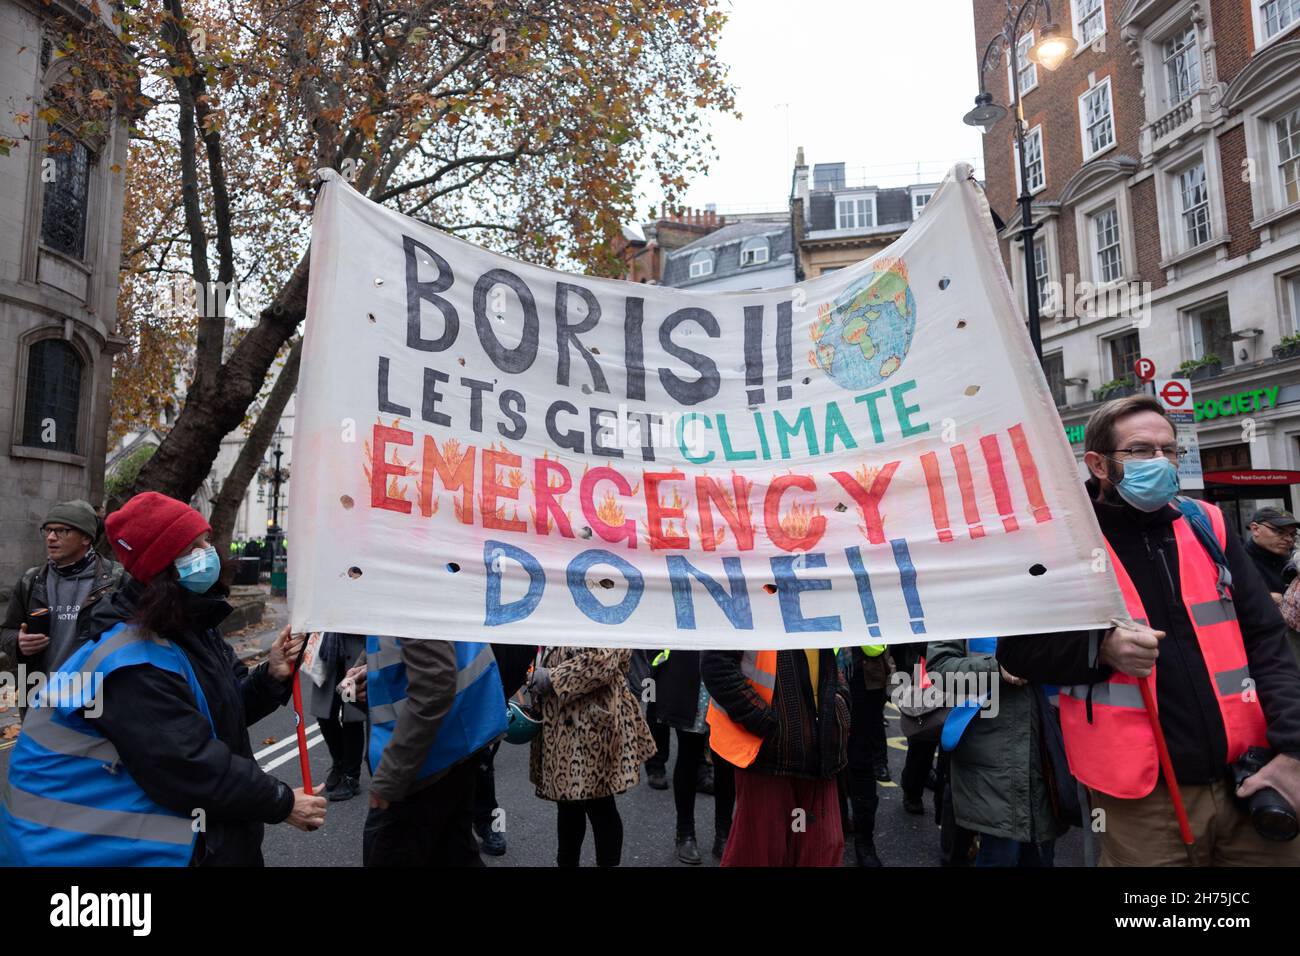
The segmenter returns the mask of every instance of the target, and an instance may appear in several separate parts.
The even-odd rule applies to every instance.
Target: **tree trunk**
[[[242,423],[249,407],[257,397],[280,349],[293,335],[305,316],[309,259],[305,254],[273,303],[261,312],[258,324],[243,337],[210,386],[191,385],[179,417],[153,457],[146,463],[124,500],[141,491],[152,490],[189,503],[203,483],[217,457],[222,439]],[[122,503],[113,502],[110,509]]]
[[[273,438],[284,410],[297,385],[302,341],[299,337],[295,342],[256,422],[248,435],[237,459],[223,482],[210,518],[213,542],[220,555],[228,554],[233,525],[250,482],[256,473],[265,453]]]

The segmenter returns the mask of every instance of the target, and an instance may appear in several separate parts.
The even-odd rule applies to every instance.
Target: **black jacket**
[[[828,779],[846,765],[850,718],[848,685],[831,649],[820,651],[817,708],[814,704],[808,660],[803,650],[777,651],[777,669],[773,700],[769,706],[753,689],[740,670],[742,651],[701,651],[701,673],[708,693],[733,721],[762,738],[761,747],[750,769],[763,773]]]
[[[1244,547],[1245,552],[1254,564],[1268,591],[1279,594],[1285,594],[1286,584],[1283,579],[1283,574],[1290,559],[1290,555],[1276,555],[1259,546],[1252,538],[1247,538]]]
[[[270,678],[265,662],[250,673],[216,627],[232,610],[225,600],[213,595],[186,595],[188,627],[182,633],[166,634],[188,657],[207,702],[213,725],[203,716],[185,679],[152,666],[118,668],[105,679],[99,728],[116,747],[124,765],[147,795],[164,807],[189,815],[202,809],[206,830],[200,833],[191,865],[262,866],[263,824],[282,822],[293,809],[293,793],[287,785],[262,771],[253,756],[247,728],[286,702],[292,687]],[[133,582],[95,609],[96,635],[131,617],[139,587]]]
[[[1171,505],[1151,514],[1122,503],[1097,502],[1097,483],[1092,479],[1087,486],[1101,530],[1135,585],[1152,628],[1167,633],[1160,645],[1156,671],[1156,687],[1160,718],[1178,782],[1188,784],[1210,783],[1223,777],[1227,761],[1226,735],[1206,664],[1178,590],[1179,566],[1172,524],[1180,515]],[[1269,742],[1276,751],[1300,757],[1300,672],[1286,642],[1284,623],[1256,569],[1237,537],[1228,533],[1226,555],[1233,582],[1233,597],[1251,674],[1267,722]],[[1035,682],[1054,684],[1084,684],[1107,680],[1111,671],[1095,660],[1102,631],[1008,637],[998,640],[997,660],[1010,674]]]
[[[25,623],[29,611],[48,607],[47,582],[50,566],[48,560],[45,564],[28,569],[18,581],[6,607],[5,617],[0,626],[0,667],[15,667],[20,661],[28,665],[28,669],[46,670],[43,651],[31,660],[22,655],[16,646],[20,626]],[[91,629],[91,612],[96,604],[119,587],[123,580],[131,580],[125,575],[121,565],[97,553],[95,559],[95,581],[90,593],[82,603],[77,621],[79,638],[82,642],[100,633]]]
[[[651,669],[654,682],[654,694],[647,707],[647,719],[688,731],[694,726],[698,710],[701,681],[700,660],[701,653],[697,651],[673,650],[663,662]]]

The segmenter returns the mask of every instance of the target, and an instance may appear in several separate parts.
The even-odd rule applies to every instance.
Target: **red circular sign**
[[[1134,368],[1137,377],[1139,381],[1146,382],[1151,381],[1155,375],[1155,366],[1153,361],[1147,358],[1139,358],[1136,362]]]
[[[1171,380],[1161,389],[1161,398],[1170,406],[1178,408],[1184,405],[1189,399],[1189,393],[1187,388],[1180,380]]]

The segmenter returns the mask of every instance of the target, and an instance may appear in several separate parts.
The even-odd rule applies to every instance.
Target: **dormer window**
[[[740,255],[740,263],[742,267],[768,263],[770,255],[768,240],[762,237],[756,237],[747,240],[742,244]]]
[[[700,251],[693,256],[690,263],[689,274],[691,278],[699,278],[713,274],[713,258],[712,254],[706,251]]]
[[[917,219],[924,210],[933,195],[933,191],[915,192],[912,197],[913,209],[913,222]]]
[[[875,222],[875,200],[873,195],[861,195],[836,198],[836,226],[840,229],[864,228],[873,226]]]

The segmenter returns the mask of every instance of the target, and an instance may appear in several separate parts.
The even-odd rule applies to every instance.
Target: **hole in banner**
[[[340,502],[345,509],[349,509],[353,508],[355,503],[353,498],[350,496],[345,494],[340,497]]]
[[[347,573],[350,578],[356,579],[362,576],[362,571],[358,566],[353,566],[348,569]]]
[[[950,279],[948,277],[944,277],[939,280],[938,284],[939,290],[945,290],[949,287],[950,283]]]
[[[763,589],[766,593],[771,594],[775,594],[777,591],[777,586],[773,583],[763,584]]]
[[[957,329],[964,329],[967,324],[965,320],[959,320],[957,323]]]
[[[451,573],[456,573],[460,571],[460,565],[456,562],[448,562],[446,566],[447,570]]]
[[[372,313],[368,313],[368,320],[371,324],[375,324],[377,321],[376,316]]]
[[[1046,573],[1046,568],[1040,564],[1034,564],[1028,569],[1031,576],[1040,576]]]
[[[964,391],[965,395],[969,396],[973,396],[977,394],[980,390],[981,386],[977,385],[973,385],[967,387]]]

